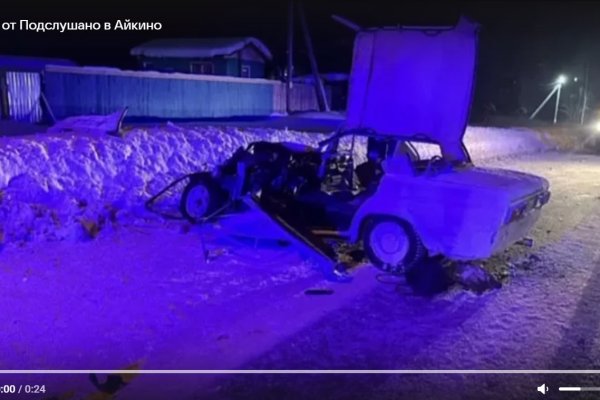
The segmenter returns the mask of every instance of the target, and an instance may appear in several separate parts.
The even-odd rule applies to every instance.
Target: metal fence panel
[[[246,116],[265,116],[285,111],[285,85],[277,81],[220,76],[207,76],[176,73],[165,73],[142,71],[125,71],[108,68],[74,67],[62,67],[52,66],[45,69],[45,94],[52,110],[57,118],[89,114],[108,114],[128,106],[128,116],[189,119]],[[317,106],[316,98],[313,87],[309,85],[295,85],[292,95],[292,110],[297,111],[316,110]]]
[[[239,78],[235,80],[229,79],[187,77],[182,74],[165,74],[141,72],[121,72],[101,71],[95,72],[74,68],[67,70],[47,70],[45,74],[45,93],[52,110],[57,118],[88,114],[107,114],[128,106],[128,116],[168,118],[180,118],[184,119],[268,115],[272,113],[273,85],[268,82],[245,82]]]
[[[18,121],[23,121],[33,123],[39,123],[42,119],[42,110],[40,102],[41,86],[40,74],[33,72],[12,72],[8,71],[6,75],[9,115],[10,119]]]

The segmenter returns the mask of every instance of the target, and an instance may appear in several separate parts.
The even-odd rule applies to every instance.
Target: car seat
[[[383,173],[392,174],[414,175],[415,171],[413,161],[414,155],[409,146],[402,142],[398,142],[394,151],[393,155],[382,162]]]

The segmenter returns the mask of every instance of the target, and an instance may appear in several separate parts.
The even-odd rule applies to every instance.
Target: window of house
[[[249,65],[242,65],[241,68],[241,77],[250,78],[251,76],[251,66]]]
[[[190,65],[190,72],[194,74],[206,74],[210,75],[214,74],[214,66],[212,62],[206,62],[202,61],[204,62],[191,62]]]

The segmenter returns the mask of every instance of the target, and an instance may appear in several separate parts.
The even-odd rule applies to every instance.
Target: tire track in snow
[[[600,250],[597,246],[589,265],[581,265],[584,272],[590,271],[589,278],[580,281],[583,286],[583,290],[578,300],[576,308],[563,334],[561,341],[550,366],[553,369],[600,369],[600,361],[598,347],[600,343],[598,336],[600,332]],[[585,223],[589,242],[587,244],[593,246],[598,244],[600,224],[600,219],[597,213]],[[572,239],[580,243],[582,238],[576,237]]]

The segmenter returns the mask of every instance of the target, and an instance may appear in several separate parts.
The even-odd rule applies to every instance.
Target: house
[[[199,38],[161,39],[149,41],[131,49],[130,54],[138,58],[140,69],[167,72],[178,72],[196,74],[221,75],[251,78],[265,78],[265,64],[272,59],[271,53],[264,43],[254,37],[242,37],[240,38]]]

